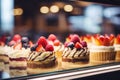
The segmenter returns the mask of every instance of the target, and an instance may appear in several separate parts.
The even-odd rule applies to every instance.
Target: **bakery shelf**
[[[17,77],[13,78],[9,78],[7,79],[17,80],[15,79],[19,80],[28,79],[33,80],[37,80],[41,79],[42,80],[51,79],[55,79],[59,80],[66,79],[64,80],[68,79],[66,80],[71,79],[82,78],[90,76],[94,76],[94,75],[107,73],[111,72],[118,71],[120,70],[120,62],[115,62],[111,63],[103,64],[99,65],[86,67],[71,69],[58,71],[46,73],[37,74],[25,76]]]

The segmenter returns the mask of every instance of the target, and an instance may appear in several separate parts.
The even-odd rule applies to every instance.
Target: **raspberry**
[[[59,40],[55,40],[54,42],[54,46],[59,46],[60,45],[60,41]]]
[[[75,48],[80,49],[83,47],[78,41],[75,45]]]
[[[64,45],[66,48],[69,42],[65,42]]]
[[[19,42],[21,40],[21,36],[19,34],[15,34],[17,35],[14,35],[13,39],[15,42]]]
[[[54,49],[52,45],[48,44],[45,49],[47,51],[53,51]]]
[[[45,48],[48,43],[45,37],[41,36],[38,40],[38,45],[41,45]]]
[[[83,47],[87,47],[87,43],[84,41],[79,42],[81,43]]]
[[[72,41],[75,45],[76,42],[80,42],[80,39],[78,35],[73,35],[72,39],[71,37],[71,43]]]
[[[16,42],[12,40],[13,41],[11,41],[7,44],[10,46],[12,46],[16,44]]]
[[[48,38],[48,40],[50,40],[54,42],[57,38],[56,37],[54,34],[50,34]]]

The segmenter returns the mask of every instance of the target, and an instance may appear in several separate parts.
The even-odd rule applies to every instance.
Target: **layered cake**
[[[116,53],[113,46],[114,38],[114,36],[110,35],[111,36],[105,35],[97,35],[93,36],[92,40],[93,38],[93,45],[90,49],[90,63],[93,63],[98,64],[110,62],[115,60],[115,57]]]
[[[4,48],[4,56],[2,57],[4,61],[4,66],[5,64],[4,68],[5,67],[4,71],[8,73],[9,73],[9,52],[13,51],[12,50],[12,48],[6,45]]]
[[[28,67],[27,65],[28,69],[27,67],[28,74],[35,74],[47,72],[56,71],[57,69],[57,63],[54,51],[54,49],[53,45],[49,44],[46,39],[45,37],[41,36],[38,41],[31,49],[31,53],[29,54],[27,63]]]
[[[116,61],[120,61],[120,34],[116,36],[114,40],[114,45],[116,53]]]
[[[29,48],[28,50],[23,48],[21,50],[15,49],[17,50],[13,50],[9,56],[10,58],[10,73],[11,77],[25,76],[27,75],[27,57],[29,52],[30,54]]]
[[[2,46],[0,46],[0,70],[3,71],[4,69],[5,64],[4,63],[4,58],[6,58],[6,55],[4,53],[4,47]]]
[[[11,48],[6,46],[5,47],[6,37],[4,36],[3,35],[0,39],[0,67],[1,65],[0,70],[2,70],[9,73],[9,59],[7,51],[8,52],[9,52]]]
[[[28,47],[30,47],[30,43],[31,43],[27,37],[23,37],[20,39],[17,37],[12,39],[16,42],[12,47],[13,49],[10,53],[9,51],[9,56],[10,64],[9,62],[10,66],[10,73],[11,77],[26,76],[27,74],[27,58],[30,52],[30,48]]]
[[[89,57],[89,55],[86,42],[84,41],[80,41],[79,36],[75,34],[75,35],[72,36],[70,42],[68,42],[65,44],[65,48],[62,55],[62,68],[64,69],[75,68],[83,66],[83,64],[88,63]]]

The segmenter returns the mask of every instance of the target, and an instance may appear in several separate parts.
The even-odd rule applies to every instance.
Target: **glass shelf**
[[[72,79],[85,77],[90,76],[94,76],[92,75],[107,73],[120,70],[120,62],[113,62],[111,63],[103,64],[92,66],[88,66],[79,68],[69,69],[57,71],[45,73],[36,74],[25,76],[10,78],[3,78],[6,79],[21,79],[19,80],[23,79],[21,80],[26,79],[37,79],[35,80],[43,79],[41,80],[46,79],[61,79],[59,80],[64,79]]]

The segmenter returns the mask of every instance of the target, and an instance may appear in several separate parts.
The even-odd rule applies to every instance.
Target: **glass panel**
[[[97,3],[77,1],[64,1],[58,0],[60,1],[42,0],[29,0],[29,2],[26,0],[13,0],[9,2],[8,0],[1,0],[0,3],[1,8],[0,9],[1,13],[0,14],[1,23],[0,24],[0,66],[0,74],[3,72],[4,75],[0,75],[0,77],[5,78],[26,78],[41,77],[46,76],[57,75],[65,73],[88,70],[95,68],[116,65],[118,65],[120,61],[119,62],[120,56],[119,57],[120,39],[120,7],[116,5],[99,4]]]

